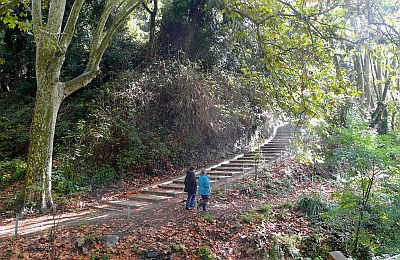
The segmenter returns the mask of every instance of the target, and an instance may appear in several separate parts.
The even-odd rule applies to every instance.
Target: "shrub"
[[[200,246],[200,248],[196,251],[197,255],[203,260],[212,260],[216,259],[215,255],[210,249],[208,246]]]
[[[260,211],[264,214],[268,214],[270,212],[271,208],[271,206],[269,204],[265,203],[266,204],[262,204],[259,208]]]
[[[16,158],[18,159],[6,160],[0,163],[0,186],[6,186],[18,181],[20,181],[24,179],[26,171],[26,163],[24,160],[20,159]]]
[[[214,216],[213,216],[209,214],[208,214],[204,216],[204,220],[209,223],[213,223],[215,220]]]
[[[299,210],[309,217],[312,218],[320,217],[320,213],[321,213],[328,210],[328,205],[320,195],[314,195],[311,197],[302,197],[298,202],[298,206]]]
[[[101,164],[98,170],[93,177],[92,181],[91,182],[94,187],[97,187],[108,183],[114,179],[116,175],[115,173],[115,169],[111,166],[107,164]]]

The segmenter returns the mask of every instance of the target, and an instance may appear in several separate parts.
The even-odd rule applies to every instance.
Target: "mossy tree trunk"
[[[67,82],[62,82],[60,78],[60,72],[65,60],[65,56],[73,36],[80,11],[85,0],[75,0],[64,27],[63,23],[66,4],[66,0],[50,1],[47,15],[42,15],[42,0],[32,0],[32,19],[36,48],[36,58],[35,62],[37,89],[33,119],[31,126],[30,141],[27,166],[23,196],[24,202],[21,210],[25,211],[33,206],[37,210],[44,212],[53,207],[51,192],[52,160],[53,145],[57,114],[62,101],[72,93],[88,84],[98,74],[100,61],[115,31],[126,19],[128,15],[143,2],[139,0],[118,0],[108,1],[103,11],[93,36],[92,43],[90,47],[88,63],[84,72],[77,77]],[[47,16],[47,22],[42,18]]]

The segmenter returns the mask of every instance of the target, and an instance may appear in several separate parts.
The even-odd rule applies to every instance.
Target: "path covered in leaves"
[[[143,210],[134,211],[129,214],[113,214],[94,223],[81,221],[69,226],[58,225],[56,219],[51,229],[28,236],[22,236],[16,239],[0,238],[0,254],[3,258],[46,259],[198,259],[211,259],[216,256],[222,259],[260,259],[273,245],[277,238],[295,236],[306,237],[313,233],[305,216],[296,210],[295,204],[299,197],[315,193],[328,195],[336,189],[326,178],[312,181],[307,178],[303,180],[309,169],[295,163],[291,158],[271,165],[268,174],[261,175],[256,182],[252,176],[248,175],[234,182],[230,182],[212,191],[212,198],[208,213],[184,210],[182,197],[173,199],[161,204],[157,204]]]

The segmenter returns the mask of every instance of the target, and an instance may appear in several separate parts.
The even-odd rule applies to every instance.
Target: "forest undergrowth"
[[[331,196],[338,188],[331,179],[319,176],[311,179],[310,170],[307,166],[296,163],[293,158],[278,162],[263,170],[256,180],[252,174],[236,181],[228,183],[212,191],[212,199],[207,214],[185,211],[180,198],[128,216],[116,216],[92,224],[83,222],[75,226],[55,226],[50,230],[29,236],[2,239],[1,253],[7,257],[21,257],[27,259],[41,259],[55,257],[61,259],[69,258],[98,259],[150,259],[154,257],[161,259],[260,259],[268,257],[277,257],[271,259],[295,259],[311,249],[310,239],[317,234],[316,228],[312,226],[310,221],[301,210],[301,201],[305,196],[323,198]],[[107,236],[116,235],[119,241],[113,246],[107,246]]]

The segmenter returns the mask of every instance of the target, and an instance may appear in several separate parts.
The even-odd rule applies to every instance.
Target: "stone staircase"
[[[275,160],[279,157],[282,157],[286,150],[286,146],[291,138],[292,127],[286,125],[278,128],[273,138],[268,142],[263,145],[256,151],[250,151],[235,157],[234,159],[220,163],[219,165],[213,166],[207,169],[207,174],[210,178],[211,187],[215,187],[226,181],[254,171],[254,167],[257,161],[260,163],[269,163]],[[103,201],[103,205],[94,207],[95,209],[111,211],[129,212],[135,210],[157,203],[181,196],[183,200],[184,179],[185,175],[181,177],[145,188],[141,190],[136,194],[125,196],[123,200]],[[196,176],[200,173],[196,171]]]

